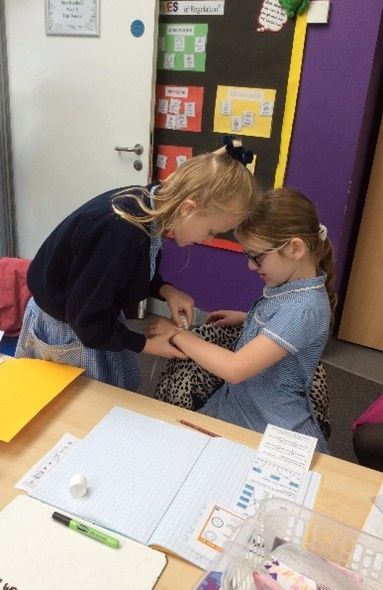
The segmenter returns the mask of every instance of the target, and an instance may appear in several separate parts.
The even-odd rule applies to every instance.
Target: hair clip
[[[324,242],[327,238],[328,234],[328,231],[326,226],[322,224],[319,224],[319,236],[320,240]]]
[[[245,165],[250,164],[253,160],[254,156],[252,151],[243,149],[245,148],[242,145],[234,146],[233,139],[237,139],[236,136],[229,135],[225,135],[223,139],[223,143],[226,147],[226,152],[229,156]]]

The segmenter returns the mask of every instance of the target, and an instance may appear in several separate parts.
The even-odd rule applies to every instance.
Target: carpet
[[[358,376],[328,364],[324,363],[326,369],[330,400],[330,416],[332,428],[332,433],[329,442],[333,455],[338,458],[357,463],[352,444],[352,423],[364,410],[376,400],[383,391],[382,385]]]

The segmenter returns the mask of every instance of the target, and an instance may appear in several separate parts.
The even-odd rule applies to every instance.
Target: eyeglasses
[[[243,252],[247,259],[258,267],[261,265],[263,256],[267,254],[272,252],[276,252],[282,250],[288,243],[289,245],[290,240],[288,240],[280,246],[276,247],[269,248],[265,250],[262,252],[255,254],[250,254],[249,252],[245,251]]]

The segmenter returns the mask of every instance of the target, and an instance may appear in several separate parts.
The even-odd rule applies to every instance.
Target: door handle
[[[139,156],[143,154],[144,149],[142,145],[138,144],[137,144],[132,148],[116,146],[114,149],[117,151],[129,152],[133,152],[137,155]]]

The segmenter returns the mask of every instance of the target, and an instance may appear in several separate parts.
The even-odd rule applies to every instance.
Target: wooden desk
[[[182,418],[192,421],[228,438],[251,447],[256,447],[261,439],[259,434],[206,416],[200,415],[136,394],[81,377],[79,377],[42,411],[9,443],[0,442],[0,510],[19,492],[13,486],[34,463],[53,447],[62,435],[67,432],[82,438],[113,406],[118,405],[149,416],[173,423]],[[327,456],[316,454],[311,468],[323,475],[315,509],[320,512],[357,528],[362,527],[371,506],[371,497],[376,495],[382,482],[382,475],[378,472]],[[156,587],[159,590],[188,590],[194,587],[201,575],[200,569],[177,558],[169,557],[167,566]]]

